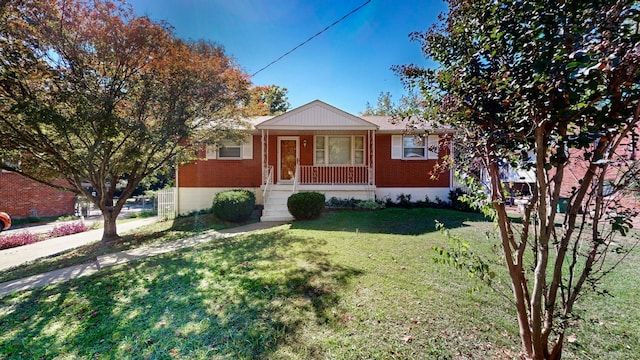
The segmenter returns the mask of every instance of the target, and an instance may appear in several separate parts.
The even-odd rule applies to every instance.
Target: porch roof
[[[254,125],[257,130],[377,130],[379,126],[364,119],[350,114],[346,112],[319,100],[316,100],[312,102],[278,116],[263,121]]]

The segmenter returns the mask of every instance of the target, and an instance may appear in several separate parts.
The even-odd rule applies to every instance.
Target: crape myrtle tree
[[[248,76],[226,55],[222,47],[208,42],[186,42],[176,38],[168,25],[135,15],[130,6],[120,2],[67,0],[26,0],[4,2],[1,9],[0,56],[0,134],[2,167],[45,183],[62,178],[69,184],[66,188],[90,199],[104,214],[103,242],[118,238],[115,221],[123,206],[141,180],[167,168],[175,162],[189,158],[189,144],[214,143],[224,137],[240,136],[234,123],[235,109],[246,97],[249,86]],[[125,184],[117,201],[113,200],[116,187]]]
[[[456,146],[461,155],[456,164],[464,174],[472,174],[478,167],[489,176],[488,189],[471,194],[477,201],[484,196],[486,208],[495,219],[513,294],[523,354],[526,359],[559,359],[565,342],[565,328],[572,318],[577,300],[587,291],[604,291],[598,285],[638,240],[628,237],[635,210],[616,200],[639,176],[636,159],[640,111],[640,11],[638,3],[633,1],[450,0],[448,13],[441,15],[440,22],[425,32],[411,34],[421,44],[424,54],[439,65],[431,69],[410,65],[395,67],[408,85],[418,87],[426,98],[425,103],[436,104],[437,119],[456,129]],[[514,222],[508,217],[505,205],[507,184],[500,177],[500,167],[505,163],[518,168],[533,170],[535,177],[534,191],[520,221]],[[563,185],[573,176],[569,170],[572,165],[584,167],[584,171],[565,199],[561,199]],[[567,200],[566,213],[558,213],[558,203]]]

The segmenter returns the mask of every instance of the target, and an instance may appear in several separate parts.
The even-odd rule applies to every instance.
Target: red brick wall
[[[74,194],[67,191],[62,191],[57,189],[34,181],[15,173],[0,171],[0,210],[8,213],[14,218],[24,218],[32,216],[43,217],[70,215],[74,214]],[[62,184],[61,180],[58,184]]]
[[[178,173],[178,185],[181,187],[228,187],[232,188],[255,187],[260,187],[262,178],[261,171],[261,143],[260,136],[253,136],[253,159],[233,160],[220,160],[216,159],[202,160],[197,160],[192,163],[180,166]],[[205,157],[204,150],[199,157]]]
[[[450,171],[439,174],[435,180],[431,180],[431,175],[438,160],[413,160],[391,159],[391,145],[392,147],[391,135],[387,134],[380,134],[376,136],[376,160],[375,167],[376,186],[381,187],[448,187],[450,184]]]
[[[200,160],[179,167],[178,180],[180,187],[229,187],[233,188],[250,187],[260,187],[262,178],[261,173],[261,135],[253,135],[253,159],[235,160]],[[445,171],[434,180],[430,178],[437,160],[409,160],[391,159],[391,135],[383,134],[376,136],[376,185],[380,187],[448,187],[450,183],[450,171]],[[314,156],[313,149],[314,135],[307,134],[299,136],[300,153],[300,165],[312,165]],[[294,133],[269,136],[269,164],[273,165],[275,170],[274,179],[278,178],[277,170],[278,142],[278,136],[298,136]],[[307,139],[307,146],[305,149],[302,142]],[[199,156],[204,157],[204,150]]]

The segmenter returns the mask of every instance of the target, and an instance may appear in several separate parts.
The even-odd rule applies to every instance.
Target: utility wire
[[[366,2],[351,11],[342,17],[326,27],[317,33],[298,45],[293,48],[268,64],[251,75],[250,77],[253,77],[262,71],[279,61],[283,58],[299,48],[309,42],[316,37],[320,35],[329,29],[345,19],[362,8],[368,4],[372,0],[367,0]]]

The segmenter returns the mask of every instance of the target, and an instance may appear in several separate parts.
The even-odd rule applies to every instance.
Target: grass
[[[317,221],[296,222],[260,232],[235,237],[105,270],[92,276],[10,296],[0,299],[0,358],[131,359],[415,359],[433,358],[444,359],[517,358],[519,346],[513,308],[501,296],[485,288],[470,294],[468,290],[477,284],[462,273],[434,263],[432,245],[446,245],[447,240],[435,230],[433,219],[437,218],[455,233],[472,240],[476,251],[491,258],[493,246],[483,236],[494,227],[476,215],[443,210],[423,209],[387,209],[374,212],[330,211]],[[639,256],[637,252],[606,284],[613,298],[588,295],[578,311],[588,310],[567,332],[577,337],[566,349],[566,358],[631,359],[640,354],[640,298],[637,286]],[[168,237],[175,230],[151,231]],[[199,221],[184,219],[187,229]],[[506,275],[498,268],[500,278]]]
[[[168,242],[187,237],[209,230],[219,230],[239,225],[233,223],[225,222],[218,219],[212,214],[201,214],[193,216],[178,218],[172,221],[157,222],[136,230],[132,233],[123,235],[120,240],[109,243],[97,242],[60,253],[0,272],[0,282],[4,282],[42,273],[53,270],[94,261],[99,256],[117,252],[155,243]],[[253,217],[246,222],[257,222],[257,218]],[[120,223],[131,221],[127,219],[117,222]]]

